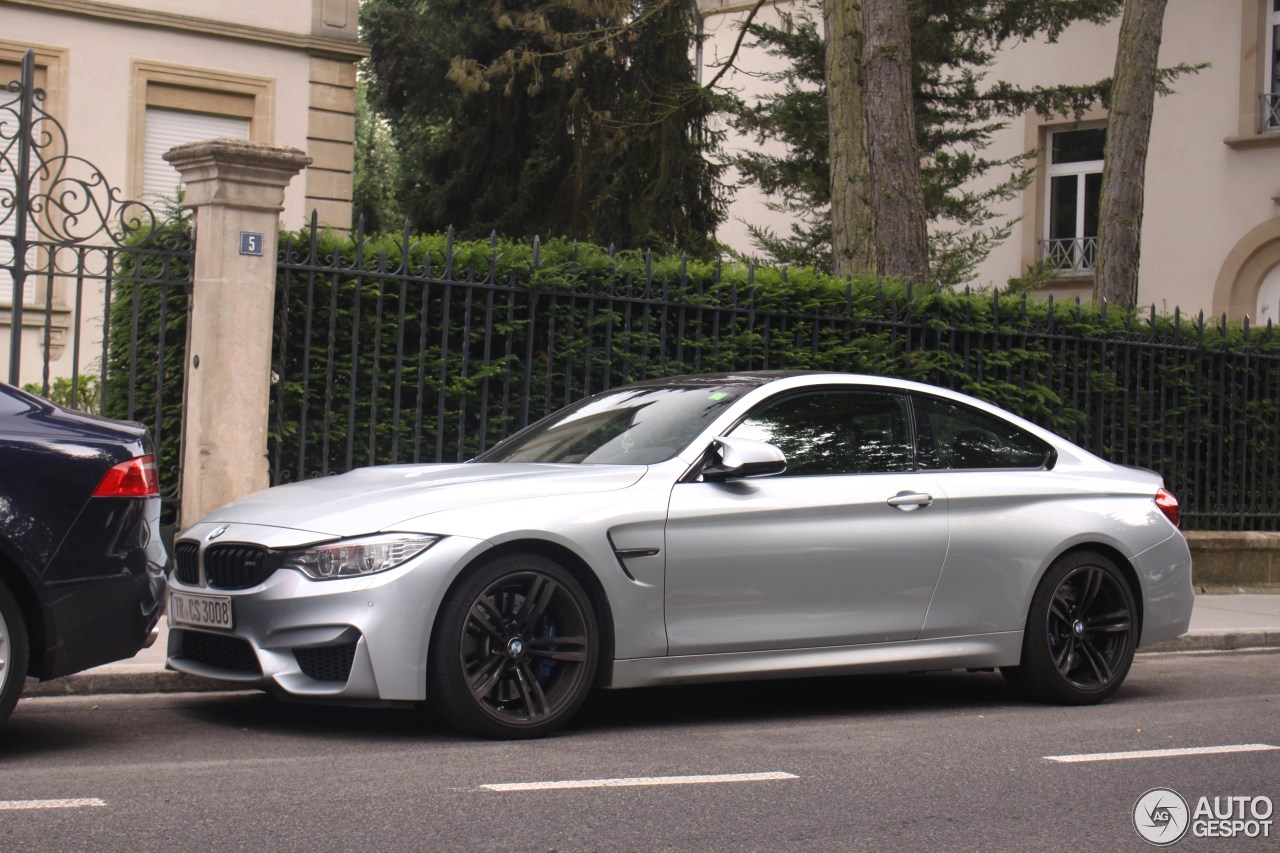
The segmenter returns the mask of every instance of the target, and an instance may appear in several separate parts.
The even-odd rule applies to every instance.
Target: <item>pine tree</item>
[[[1012,223],[997,220],[990,211],[995,203],[1012,198],[1027,185],[1031,169],[1021,156],[995,160],[982,154],[988,139],[1012,117],[1033,109],[1045,115],[1078,113],[1107,94],[1109,80],[1090,85],[1021,88],[983,77],[997,50],[1011,40],[1038,37],[1053,41],[1065,27],[1078,20],[1105,21],[1117,13],[1121,0],[911,0],[909,8],[917,148],[924,154],[921,166],[926,215],[934,225],[930,234],[932,277],[949,284],[965,281],[993,244],[1007,236]],[[830,47],[813,21],[825,3],[808,0],[779,27],[754,25],[751,32],[764,48],[792,60],[791,66],[773,77],[781,91],[754,104],[740,104],[734,127],[761,140],[778,139],[787,143],[789,152],[777,158],[752,152],[731,159],[741,174],[775,196],[774,205],[801,218],[788,236],[755,230],[757,245],[778,262],[811,263],[831,269],[830,186],[814,180],[795,181],[792,175],[815,176],[827,171],[829,128],[816,126],[829,93],[823,64]],[[969,183],[988,174],[1004,175],[981,193],[965,189]]]
[[[366,233],[378,233],[397,230],[402,227],[403,217],[398,195],[399,173],[399,158],[388,126],[368,103],[367,83],[362,76],[357,82],[356,91],[353,184],[353,226],[362,221]]]
[[[760,45],[769,54],[790,60],[783,70],[767,77],[778,85],[778,92],[755,103],[738,103],[733,109],[732,125],[741,133],[762,143],[771,139],[784,143],[784,155],[767,154],[762,145],[750,147],[730,158],[733,165],[746,182],[754,184],[770,197],[767,206],[791,219],[786,235],[748,223],[751,238],[763,254],[778,264],[832,269],[831,167],[829,153],[829,126],[825,39],[813,17],[802,13],[783,16],[783,27],[755,26],[750,29]],[[853,266],[867,266],[866,260]]]
[[[360,13],[371,49],[375,102],[390,120],[402,156],[403,198],[414,226],[429,231],[455,225],[461,235],[552,236],[704,254],[711,252],[714,230],[725,214],[718,167],[710,159],[718,137],[706,127],[713,101],[697,88],[690,53],[693,35],[692,7],[682,0],[500,0],[495,4],[458,0],[365,0]]]

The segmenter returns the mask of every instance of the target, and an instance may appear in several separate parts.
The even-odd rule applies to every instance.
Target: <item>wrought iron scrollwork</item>
[[[21,100],[23,88],[20,81],[9,81],[5,90],[9,96],[0,107],[0,229],[4,228],[17,213],[18,205],[17,181],[6,177],[18,175],[18,144],[21,137]],[[33,99],[44,100],[44,92],[38,89],[33,92]]]
[[[44,238],[63,244],[85,244],[103,237],[119,247],[151,236],[159,222],[150,207],[143,202],[126,199],[120,189],[111,185],[101,170],[88,160],[68,153],[67,134],[59,121],[43,109],[46,93],[34,85],[33,61],[23,62],[23,80],[9,82],[5,88],[9,96],[0,106],[0,174],[13,177],[0,185],[0,229],[15,230],[17,219],[24,218],[28,227]],[[34,232],[21,236],[36,238]],[[26,216],[18,217],[22,207]]]

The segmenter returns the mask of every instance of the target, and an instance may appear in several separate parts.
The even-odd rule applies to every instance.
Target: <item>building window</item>
[[[223,71],[176,66],[136,59],[133,64],[134,110],[130,133],[131,158],[129,187],[132,197],[146,196],[145,200],[155,208],[157,197],[171,199],[176,195],[179,180],[177,173],[161,156],[175,145],[214,138],[225,137],[261,142],[273,142],[274,82],[270,79]]]
[[[1267,132],[1280,130],[1280,0],[1268,0],[1267,18],[1264,25],[1266,45],[1264,53],[1264,90],[1262,96],[1262,113],[1261,131]]]
[[[1040,256],[1065,273],[1089,274],[1093,272],[1097,237],[1099,205],[1106,134],[1105,126],[1093,128],[1054,131],[1049,133],[1046,178],[1048,185],[1045,214],[1046,232]]]
[[[1268,272],[1259,288],[1254,324],[1258,326],[1280,325],[1280,266],[1275,266]]]
[[[176,199],[180,180],[178,172],[163,158],[163,154],[177,145],[215,138],[233,138],[247,141],[250,136],[250,120],[245,118],[186,112],[155,107],[147,107],[146,114],[142,189],[148,199]]]

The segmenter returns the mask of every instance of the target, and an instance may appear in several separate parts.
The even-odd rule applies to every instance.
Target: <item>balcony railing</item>
[[[1275,93],[1265,93],[1260,96],[1261,105],[1260,114],[1260,127],[1259,132],[1263,133],[1280,131],[1280,92]]]
[[[1081,238],[1056,239],[1040,241],[1041,259],[1049,262],[1060,272],[1066,274],[1092,274],[1094,270],[1097,237],[1092,236]]]

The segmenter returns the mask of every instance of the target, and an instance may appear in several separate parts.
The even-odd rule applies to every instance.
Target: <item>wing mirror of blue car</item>
[[[701,472],[704,481],[721,482],[731,479],[768,476],[782,473],[786,470],[787,462],[784,453],[774,445],[750,439],[723,436],[715,439],[708,453],[708,460]]]

